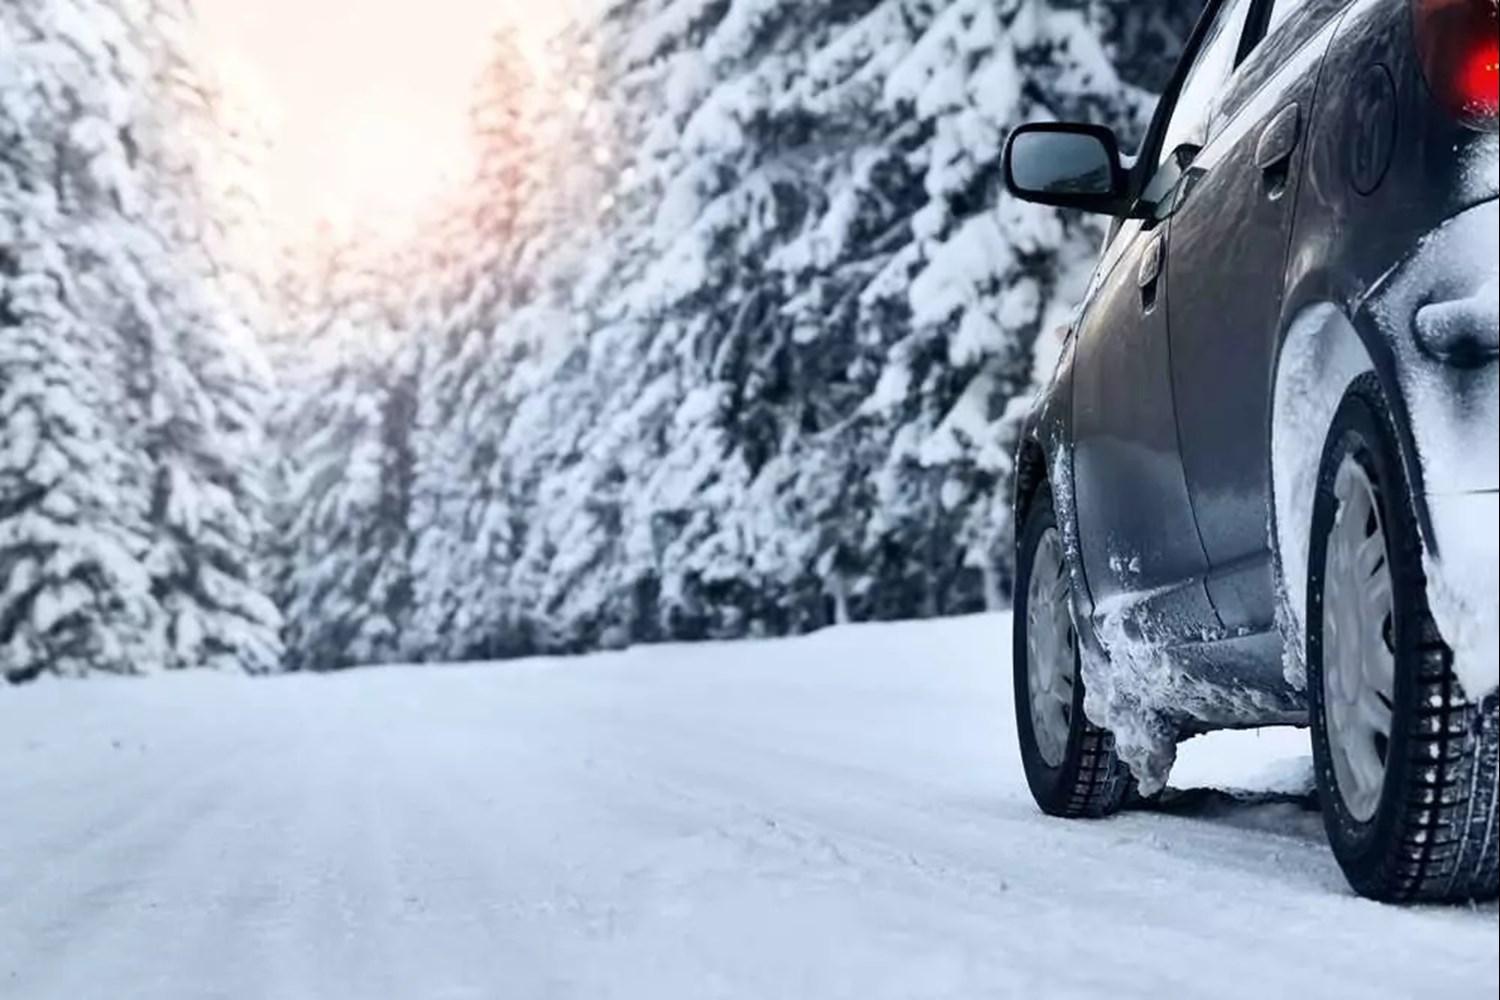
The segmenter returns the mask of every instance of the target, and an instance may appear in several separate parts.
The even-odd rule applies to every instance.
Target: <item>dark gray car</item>
[[[1035,406],[1018,457],[1017,720],[1028,779],[1042,809],[1061,816],[1101,816],[1164,782],[1179,740],[1214,729],[1309,723],[1326,826],[1337,858],[1358,892],[1388,900],[1494,897],[1497,892],[1497,581],[1500,466],[1497,293],[1497,38],[1496,0],[1211,0],[1137,156],[1126,162],[1105,128],[1041,123],[1016,130],[1006,154],[1007,187],[1028,201],[1113,215],[1109,239],[1052,381]]]

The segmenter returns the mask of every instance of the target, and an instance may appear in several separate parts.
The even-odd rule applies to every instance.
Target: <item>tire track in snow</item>
[[[0,947],[0,975],[22,968],[35,972],[38,981],[30,984],[24,975],[14,976],[19,995],[86,997],[99,983],[88,971],[90,950],[111,949],[119,937],[135,935],[125,924],[146,921],[159,904],[161,880],[175,869],[188,842],[203,835],[206,826],[229,809],[232,782],[222,761],[165,787],[159,796],[124,814],[130,817],[115,830],[100,830],[72,841],[85,846],[66,857],[46,859],[29,882],[0,902],[0,926],[11,929],[12,948]],[[82,978],[76,988],[64,985]]]

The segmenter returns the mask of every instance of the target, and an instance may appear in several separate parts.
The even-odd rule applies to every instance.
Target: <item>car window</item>
[[[1204,145],[1207,139],[1207,130],[1215,102],[1232,72],[1254,0],[1230,0],[1220,10],[1200,48],[1197,56],[1185,79],[1164,134],[1156,166],[1166,163],[1174,151],[1185,144]]]

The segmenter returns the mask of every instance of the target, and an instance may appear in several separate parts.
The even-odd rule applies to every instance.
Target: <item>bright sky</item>
[[[489,37],[501,20],[510,16],[539,37],[558,22],[567,0],[196,0],[211,46],[231,86],[258,109],[271,128],[275,151],[270,169],[271,210],[283,237],[295,241],[307,236],[324,218],[340,228],[372,213],[405,222],[449,180],[463,177],[467,166],[466,117],[472,88],[486,57]]]

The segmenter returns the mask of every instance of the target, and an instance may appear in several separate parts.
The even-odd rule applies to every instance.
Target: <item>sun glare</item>
[[[341,233],[394,226],[401,228],[416,220],[425,208],[468,174],[471,148],[461,130],[423,121],[420,109],[373,108],[344,120],[330,123],[328,155],[312,169],[307,192],[313,202],[303,208]]]
[[[197,0],[207,44],[237,105],[253,111],[271,146],[265,166],[269,216],[279,242],[297,245],[330,228],[339,236],[371,231],[399,232],[437,198],[468,175],[471,153],[467,130],[469,105],[494,32],[507,17],[534,39],[555,26],[571,0],[548,3],[546,13],[516,0],[295,0]]]

